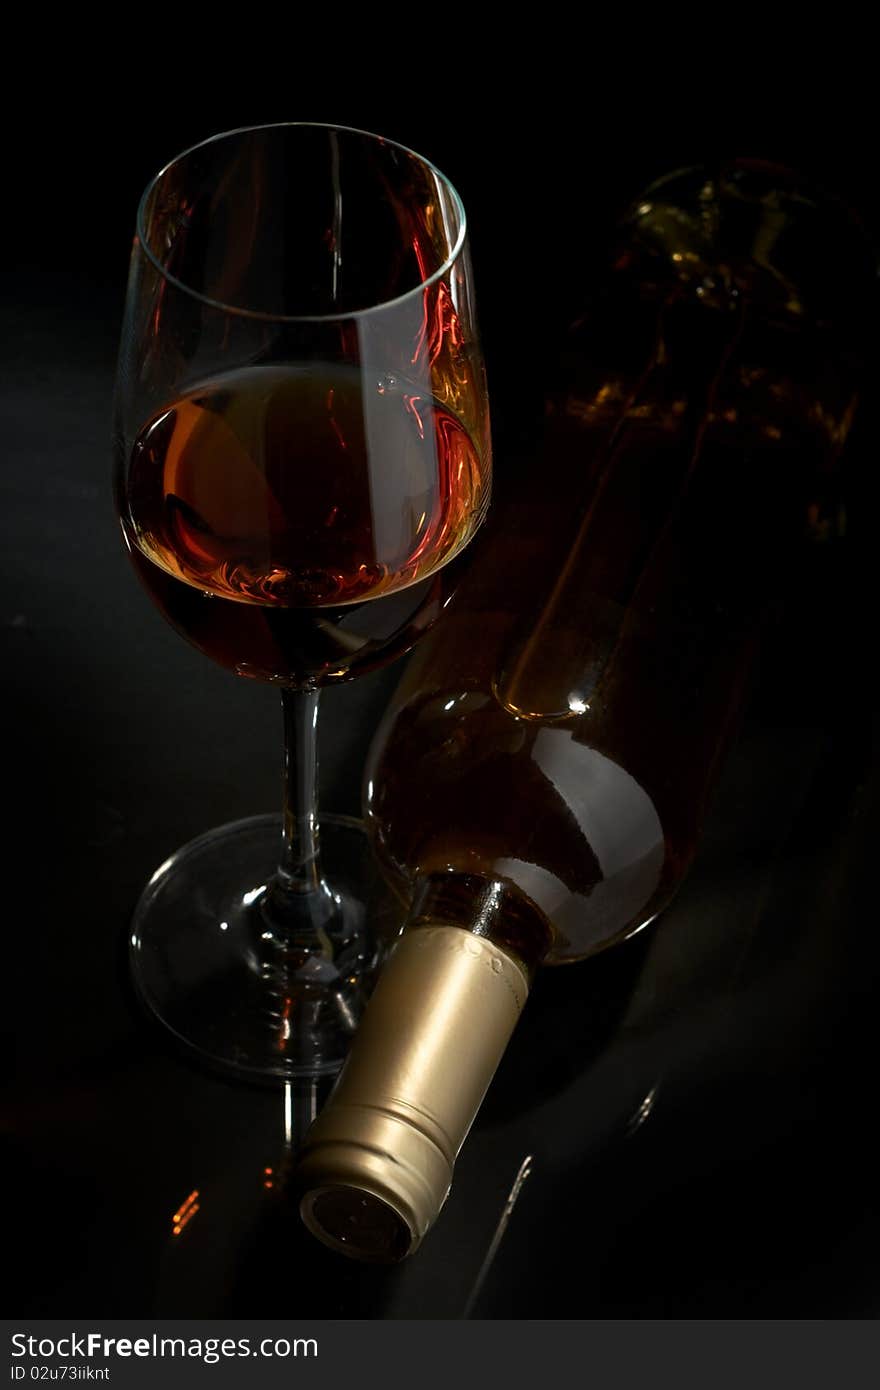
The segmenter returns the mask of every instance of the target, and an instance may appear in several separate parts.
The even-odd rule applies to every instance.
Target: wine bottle
[[[805,535],[827,535],[834,467],[852,421],[856,378],[847,266],[835,283],[836,243],[826,237],[822,273],[798,285],[789,270],[827,221],[827,206],[813,202],[814,220],[776,171],[737,166],[722,177],[679,175],[639,200],[611,274],[593,310],[567,339],[540,457],[528,462],[490,523],[473,567],[433,636],[412,659],[376,738],[366,772],[365,813],[376,854],[410,911],[332,1097],[307,1138],[299,1169],[304,1220],[325,1243],[364,1259],[396,1259],[417,1247],[449,1192],[453,1164],[525,1002],[537,966],[583,958],[644,928],[670,900],[694,856],[704,807],[743,699],[765,615],[789,583]]]

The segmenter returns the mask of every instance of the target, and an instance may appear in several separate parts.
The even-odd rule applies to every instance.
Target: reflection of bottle
[[[743,690],[763,613],[782,588],[798,542],[827,505],[828,479],[852,417],[852,373],[834,320],[832,291],[816,275],[801,295],[773,247],[797,253],[801,203],[772,185],[766,172],[740,169],[716,183],[685,177],[639,203],[627,246],[596,313],[614,361],[599,371],[599,353],[583,351],[584,326],[569,340],[569,381],[552,396],[546,447],[491,523],[479,558],[434,637],[414,658],[378,736],[367,773],[367,817],[380,860],[411,908],[408,926],[386,967],[334,1096],[310,1134],[301,1169],[304,1219],[328,1243],[368,1258],[394,1257],[417,1245],[446,1196],[455,1158],[523,1005],[536,964],[583,957],[645,926],[673,895],[693,855],[703,806]]]

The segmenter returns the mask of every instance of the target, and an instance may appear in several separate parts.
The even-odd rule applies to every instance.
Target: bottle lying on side
[[[299,1167],[303,1219],[326,1244],[363,1259],[398,1259],[419,1245],[449,1192],[454,1162],[519,1016],[538,965],[584,958],[644,928],[671,899],[693,858],[707,796],[741,703],[764,619],[788,581],[806,533],[824,534],[833,506],[833,474],[854,412],[859,332],[852,294],[863,265],[847,249],[861,244],[847,217],[763,167],[736,165],[714,178],[692,171],[655,185],[635,207],[614,267],[590,314],[570,335],[549,409],[544,449],[509,486],[449,611],[412,660],[377,736],[367,769],[365,811],[376,854],[410,911],[333,1094],[307,1137]]]

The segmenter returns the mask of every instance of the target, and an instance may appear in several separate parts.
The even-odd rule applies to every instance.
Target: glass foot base
[[[328,815],[321,818],[321,864],[335,910],[331,941],[320,933],[321,948],[305,957],[296,948],[279,950],[276,933],[266,929],[267,887],[275,872],[281,839],[281,816],[263,815],[220,826],[185,845],[155,871],[139,901],[131,925],[130,952],[134,982],[146,1007],[185,1047],[208,1063],[246,1079],[268,1081],[333,1074],[341,1066],[358,1023],[382,952],[398,930],[401,916],[376,872],[362,825],[352,818]]]

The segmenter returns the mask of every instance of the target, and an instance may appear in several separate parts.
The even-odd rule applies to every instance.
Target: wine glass
[[[178,1039],[224,1069],[255,1078],[328,1074],[338,1069],[357,1023],[376,954],[367,901],[369,861],[359,823],[344,817],[323,816],[318,853],[316,724],[320,690],[392,660],[432,625],[450,595],[458,556],[485,516],[490,490],[491,456],[485,376],[475,322],[464,209],[452,185],[432,164],[402,146],[358,130],[313,124],[280,124],[226,132],[184,152],[152,179],[139,206],[119,359],[115,420],[116,498],[125,544],[148,595],[180,634],[232,672],[280,686],[285,730],[283,813],[236,821],[192,840],[156,870],[140,898],[131,929],[131,962],[141,998]]]

